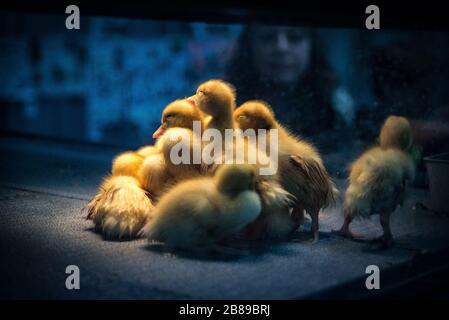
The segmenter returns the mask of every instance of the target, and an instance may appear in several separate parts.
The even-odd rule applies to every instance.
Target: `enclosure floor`
[[[96,147],[2,137],[0,141],[0,257],[2,284],[0,288],[0,298],[137,298],[160,299],[288,299],[320,296],[346,283],[359,281],[362,289],[366,279],[365,268],[369,265],[378,265],[383,271],[408,261],[423,251],[444,249],[449,246],[449,219],[433,215],[413,207],[417,201],[425,202],[429,192],[424,189],[412,189],[404,206],[396,211],[392,218],[392,229],[398,243],[393,249],[380,252],[370,250],[369,242],[356,242],[340,238],[330,233],[331,229],[339,227],[342,222],[341,203],[321,213],[320,240],[317,244],[311,244],[305,231],[299,231],[297,240],[278,244],[269,244],[238,257],[201,257],[155,249],[144,240],[126,241],[107,241],[93,231],[91,221],[87,221],[83,209],[109,169],[112,156],[120,150]],[[65,268],[69,265],[78,265],[81,275],[81,289],[68,291],[65,287]],[[380,234],[378,216],[369,221],[354,222],[353,231],[365,233],[369,239]],[[338,181],[340,191],[344,191],[344,181]],[[310,222],[306,222],[305,229],[310,228]]]

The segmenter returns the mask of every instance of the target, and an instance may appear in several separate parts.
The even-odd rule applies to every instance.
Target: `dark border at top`
[[[36,13],[65,14],[65,8],[71,4],[79,5],[81,15],[121,17],[144,19],[174,20],[190,22],[229,23],[256,23],[269,24],[300,25],[318,27],[356,28],[365,29],[366,7],[370,4],[376,4],[380,9],[380,19],[381,29],[421,30],[426,31],[449,31],[449,11],[443,2],[437,2],[432,0],[421,3],[413,1],[364,1],[352,2],[339,0],[331,2],[318,0],[300,1],[272,1],[268,2],[254,1],[182,1],[178,0],[162,1],[76,1],[17,1],[1,1],[0,10],[5,11]]]

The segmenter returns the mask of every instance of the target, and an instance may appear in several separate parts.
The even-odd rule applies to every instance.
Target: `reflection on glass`
[[[410,117],[416,141],[415,153],[418,158],[448,150],[449,91],[447,87],[449,75],[449,38],[447,33],[385,30],[371,32],[367,30],[251,25],[224,25],[91,17],[84,18],[81,30],[72,32],[64,28],[64,16],[0,13],[0,71],[0,122],[3,130],[61,138],[126,146],[138,146],[152,143],[151,134],[159,125],[162,109],[173,100],[191,95],[199,83],[211,78],[222,78],[236,86],[238,103],[251,99],[263,99],[271,105],[280,121],[292,131],[310,140],[320,149],[334,174],[342,173],[350,159],[375,141],[381,123],[390,113]]]

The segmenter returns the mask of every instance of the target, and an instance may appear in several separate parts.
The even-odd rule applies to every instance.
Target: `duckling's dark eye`
[[[164,122],[172,122],[175,117],[175,115],[173,114],[168,114],[164,116]]]
[[[205,94],[206,93],[202,90],[198,90],[197,95],[201,96]]]
[[[246,120],[248,119],[248,117],[244,115],[241,115],[237,117],[238,122],[239,121]]]

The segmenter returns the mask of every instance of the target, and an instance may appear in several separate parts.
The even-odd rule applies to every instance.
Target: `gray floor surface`
[[[0,298],[51,298],[57,299],[102,298],[175,299],[297,299],[319,294],[353,280],[364,282],[365,268],[372,264],[387,269],[410,260],[421,251],[444,249],[449,246],[449,219],[430,214],[414,207],[417,201],[425,202],[428,197],[428,189],[411,189],[404,206],[396,211],[392,218],[392,228],[398,244],[390,250],[379,252],[371,250],[368,242],[355,242],[332,235],[329,230],[339,227],[342,221],[341,202],[334,208],[324,210],[321,215],[321,240],[313,246],[305,237],[305,232],[298,232],[298,240],[279,244],[268,244],[243,256],[235,257],[198,257],[181,253],[156,250],[144,240],[126,241],[108,241],[92,231],[92,222],[86,220],[83,210],[89,198],[93,196],[103,176],[108,173],[112,157],[118,150],[110,148],[2,137],[0,141],[0,239],[1,275]],[[70,290],[65,289],[65,268],[69,265],[78,265],[81,273],[81,290]],[[353,230],[364,233],[369,238],[379,235],[381,231],[376,215],[371,220],[354,222]],[[338,180],[339,189],[344,191],[344,180]]]

